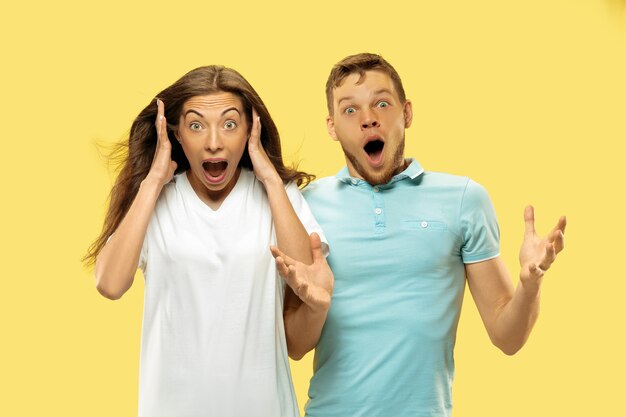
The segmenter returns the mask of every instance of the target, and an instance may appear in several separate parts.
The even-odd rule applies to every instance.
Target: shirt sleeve
[[[329,255],[329,247],[328,242],[322,229],[314,217],[307,202],[302,195],[296,184],[292,182],[286,185],[286,192],[295,212],[309,235],[314,232],[318,234],[322,243],[322,250],[325,257]]]
[[[461,249],[461,255],[464,263],[474,263],[494,258],[500,255],[500,233],[495,211],[488,194],[485,188],[470,179],[467,183],[460,207],[460,223],[463,242]]]

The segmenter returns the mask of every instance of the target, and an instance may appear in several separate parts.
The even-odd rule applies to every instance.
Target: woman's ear
[[[168,125],[168,129],[171,130],[171,131],[178,142],[181,143],[181,138],[178,132],[178,130],[176,126],[174,126]]]

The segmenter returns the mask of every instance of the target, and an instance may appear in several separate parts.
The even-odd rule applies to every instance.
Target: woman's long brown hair
[[[101,234],[91,245],[83,259],[86,265],[93,265],[97,257],[109,238],[117,228],[128,211],[138,191],[140,185],[149,172],[155,153],[157,138],[155,124],[157,113],[156,98],[163,100],[165,107],[165,116],[168,123],[167,133],[172,146],[171,157],[177,164],[176,174],[189,170],[189,163],[178,141],[174,139],[173,132],[177,127],[183,105],[191,97],[229,91],[241,98],[248,122],[252,120],[252,107],[258,113],[261,123],[261,143],[283,182],[295,182],[298,186],[308,184],[315,176],[285,166],[282,157],[279,133],[261,98],[247,81],[235,70],[221,66],[206,66],[192,70],[172,85],[159,93],[140,113],[132,124],[128,140],[121,143],[114,155],[127,150],[121,164],[121,169],[109,196],[109,205]],[[253,168],[246,146],[239,165],[249,169]]]

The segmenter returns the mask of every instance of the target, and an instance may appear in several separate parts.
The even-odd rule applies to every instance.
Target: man
[[[358,54],[344,59],[333,67],[326,86],[328,109],[327,125],[330,136],[342,145],[347,166],[335,176],[319,180],[305,190],[305,197],[328,239],[330,254],[327,259],[334,276],[326,267],[318,239],[312,238],[315,263],[310,266],[297,263],[273,248],[279,270],[294,291],[288,291],[285,319],[290,356],[297,359],[317,345],[306,412],[308,416],[449,416],[451,412],[451,388],[454,372],[453,349],[466,280],[492,342],[507,354],[514,354],[523,346],[537,318],[542,278],[563,247],[566,220],[563,216],[544,239],[535,234],[533,207],[525,208],[526,231],[520,253],[520,280],[516,290],[499,255],[499,231],[493,207],[484,188],[468,178],[424,171],[418,162],[404,157],[404,132],[412,123],[412,104],[406,99],[400,78],[392,66],[376,54]]]

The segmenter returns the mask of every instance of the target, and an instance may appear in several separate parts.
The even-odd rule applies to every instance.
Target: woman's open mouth
[[[204,161],[202,164],[203,170],[204,168],[205,178],[211,183],[219,183],[223,181],[225,177],[228,164],[227,160],[218,160],[214,161]]]

